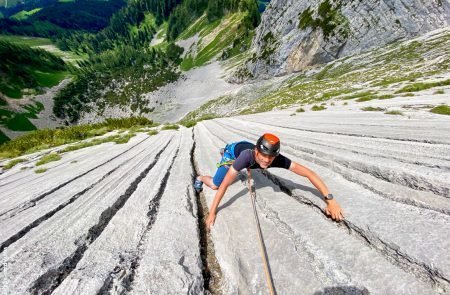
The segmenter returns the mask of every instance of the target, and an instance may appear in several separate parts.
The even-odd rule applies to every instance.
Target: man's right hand
[[[206,222],[206,226],[209,231],[211,228],[212,225],[213,227],[216,218],[216,214],[214,214],[210,213],[207,218]]]

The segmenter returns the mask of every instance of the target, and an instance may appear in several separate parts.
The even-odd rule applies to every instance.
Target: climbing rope
[[[268,258],[262,234],[258,217],[256,209],[256,196],[255,192],[252,188],[252,181],[250,169],[247,169],[248,177],[248,187],[250,194],[255,220],[258,235],[261,254],[262,260],[263,258],[265,276],[268,288],[271,295],[276,295],[276,292],[273,283],[272,275],[268,261]]]

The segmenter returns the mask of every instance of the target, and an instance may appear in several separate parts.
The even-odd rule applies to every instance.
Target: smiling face
[[[255,148],[255,161],[264,169],[268,168],[272,163],[274,160],[276,156],[274,156],[266,155],[260,152]]]

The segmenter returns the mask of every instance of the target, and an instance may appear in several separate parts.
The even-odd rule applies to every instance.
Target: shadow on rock
[[[357,287],[351,286],[339,286],[335,287],[327,287],[322,291],[318,291],[313,294],[315,295],[368,295],[371,293],[365,288],[361,289]]]

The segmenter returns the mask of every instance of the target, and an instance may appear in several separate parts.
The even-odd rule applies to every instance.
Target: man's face
[[[275,158],[275,156],[271,156],[260,153],[256,148],[255,151],[255,159],[258,164],[264,169],[268,168],[272,163]]]

